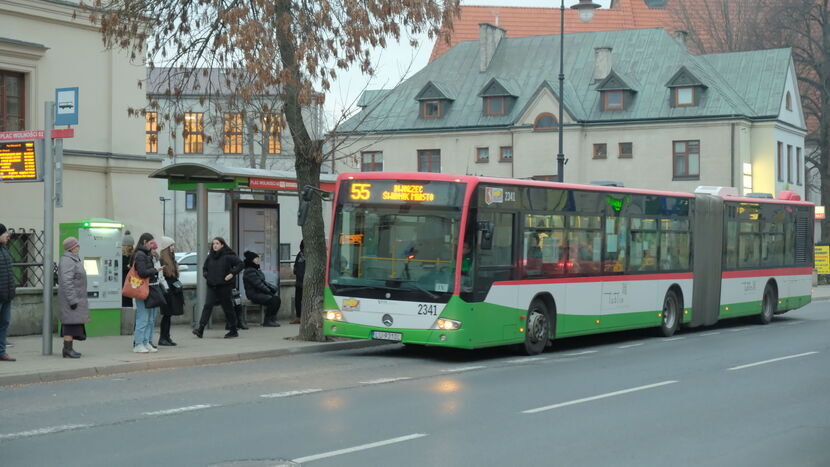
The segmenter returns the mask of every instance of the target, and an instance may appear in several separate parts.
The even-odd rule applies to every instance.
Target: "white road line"
[[[738,366],[727,369],[730,371],[743,369],[757,366],[780,361],[790,359],[802,357],[812,355],[820,352],[814,351],[809,352],[772,359],[753,363]]]
[[[567,354],[562,355],[565,357],[572,357],[586,355],[595,353],[599,352],[596,350],[589,350],[585,351]]]
[[[517,364],[529,363],[544,360],[546,359],[542,357],[524,357],[526,358],[522,358],[514,359],[506,361],[506,363]]]
[[[374,380],[366,381],[361,381],[360,384],[368,385],[377,384],[383,384],[412,379],[409,377],[398,377],[396,378],[383,378]]]
[[[531,414],[555,409],[563,407],[592,401],[616,396],[639,391],[650,389],[676,383],[679,381],[671,380],[658,383],[622,390],[585,398],[575,400],[551,405],[523,411],[522,413]]]
[[[351,453],[403,442],[428,436],[427,434],[416,433],[413,434],[376,442],[343,449],[294,459],[292,462],[299,463],[304,463]]]
[[[15,433],[5,434],[0,435],[0,440],[6,440],[50,434],[92,427],[94,425],[80,424],[78,425],[66,425],[56,426],[38,429]]]
[[[704,337],[716,335],[720,334],[720,332],[718,331],[713,331],[711,332],[703,333],[698,336]]]
[[[682,340],[686,338],[684,337],[673,337],[671,338],[665,338],[661,340],[664,342],[669,342],[673,341]]]
[[[744,331],[750,329],[747,327],[740,327],[742,328],[738,328],[728,329],[728,331],[733,332],[739,332]]]
[[[472,366],[456,368],[443,369],[440,371],[447,373],[454,373],[470,371],[486,368],[487,367],[483,365],[479,365],[477,366]]]
[[[206,409],[216,406],[212,404],[199,404],[201,405],[196,405],[177,408],[157,411],[148,412],[144,412],[143,415],[148,416],[168,415],[192,411]]]
[[[794,325],[802,324],[806,321],[794,321],[790,322],[783,323],[781,324],[791,326]]]
[[[266,398],[279,398],[290,397],[294,396],[314,393],[322,391],[322,389],[316,388],[312,389],[295,390],[278,393],[263,394],[259,397]]]
[[[620,349],[625,349],[643,345],[643,343],[633,343],[635,344],[630,344],[617,347]]]

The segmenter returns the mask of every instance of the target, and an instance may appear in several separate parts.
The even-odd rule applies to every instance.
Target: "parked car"
[[[175,252],[175,258],[179,265],[180,276],[179,279],[183,285],[196,285],[199,269],[198,257],[196,252]]]

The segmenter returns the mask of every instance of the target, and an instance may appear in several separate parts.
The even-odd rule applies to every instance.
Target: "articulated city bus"
[[[730,197],[729,190],[701,187],[696,194],[442,174],[378,172],[340,175],[337,181],[324,306],[324,331],[326,335],[468,349],[519,343],[528,354],[539,354],[553,338],[653,327],[663,336],[670,336],[681,326],[710,326],[725,318],[755,315],[761,323],[769,323],[774,315],[807,305],[811,299],[814,206],[786,191],[777,199]]]

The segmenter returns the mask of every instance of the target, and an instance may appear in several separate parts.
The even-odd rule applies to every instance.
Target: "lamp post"
[[[560,13],[560,69],[558,78],[559,80],[559,112],[558,116],[559,120],[558,131],[559,140],[558,144],[559,150],[557,156],[557,178],[558,182],[564,182],[564,172],[565,158],[563,146],[563,115],[564,70],[564,27],[565,11],[564,0],[561,0]],[[588,22],[593,18],[594,10],[601,6],[594,3],[590,0],[579,0],[579,3],[571,6],[570,8],[577,10],[581,21]]]
[[[162,217],[163,223],[163,235],[166,235],[166,202],[172,200],[169,198],[165,198],[164,196],[160,196],[159,199],[162,204],[163,208],[163,219]]]

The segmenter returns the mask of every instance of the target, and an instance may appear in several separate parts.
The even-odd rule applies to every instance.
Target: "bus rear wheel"
[[[758,323],[765,325],[771,322],[776,311],[777,305],[777,299],[776,294],[772,286],[768,284],[765,288],[762,303],[762,310],[758,318]]]
[[[528,355],[536,355],[543,352],[549,341],[550,337],[551,325],[550,314],[543,300],[535,299],[531,304],[528,311],[526,328],[525,333],[524,352]]]
[[[667,292],[664,302],[661,315],[662,319],[660,327],[660,333],[665,337],[671,337],[676,331],[678,329],[681,318],[680,305],[679,301],[674,291],[671,290]]]

